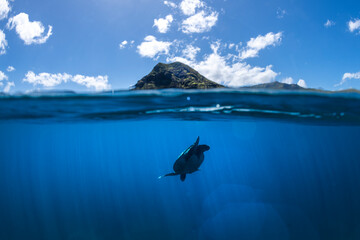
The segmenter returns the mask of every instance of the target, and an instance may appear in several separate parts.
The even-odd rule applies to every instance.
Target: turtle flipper
[[[180,177],[181,181],[185,181],[186,175],[187,174],[181,174]]]
[[[199,142],[199,137],[198,135],[197,139],[194,144],[189,147],[185,152],[185,161],[188,161],[190,157],[194,154],[198,146]]]
[[[180,174],[177,173],[171,173],[161,176],[159,176],[158,179],[159,179],[169,176],[175,176]]]
[[[171,176],[175,176],[180,174],[176,173],[170,173],[163,176],[166,176],[164,177]]]
[[[196,142],[195,141],[194,146],[198,146],[199,142],[199,137],[198,135]]]
[[[210,147],[207,145],[198,145],[198,149],[197,147],[198,152],[204,152],[210,150]]]

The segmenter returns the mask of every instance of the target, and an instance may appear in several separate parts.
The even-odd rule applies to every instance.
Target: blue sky
[[[313,87],[333,90],[353,87],[360,89],[360,1],[309,1],[211,0],[65,0],[61,1],[51,0],[0,0],[0,91],[18,92],[39,89],[69,89],[79,91],[89,91],[109,89],[126,89],[149,72],[156,63],[163,62],[181,61],[188,64],[210,79],[231,86],[241,86],[273,81],[280,81]]]

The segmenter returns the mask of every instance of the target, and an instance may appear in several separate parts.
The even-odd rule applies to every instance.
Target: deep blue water
[[[0,239],[70,239],[247,239],[339,239],[360,240],[360,98],[356,95],[307,94],[274,92],[165,92],[88,95],[14,96],[0,98]],[[211,148],[205,155],[205,160],[199,172],[188,175],[185,181],[181,182],[178,176],[158,179],[160,175],[172,172],[172,166],[178,155],[196,140],[200,135],[200,144],[208,144]]]

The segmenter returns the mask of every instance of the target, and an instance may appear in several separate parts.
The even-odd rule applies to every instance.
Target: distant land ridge
[[[135,84],[133,90],[165,89],[169,88],[186,89],[206,89],[221,88],[225,88],[225,86],[212,81],[203,76],[195,70],[187,65],[179,62],[175,62],[170,64],[158,63],[149,74],[144,77]]]
[[[241,87],[241,89],[265,89],[290,90],[309,90],[306,88],[304,88],[300,86],[297,84],[291,84],[283,83],[276,81],[274,82],[266,83],[249,86]]]

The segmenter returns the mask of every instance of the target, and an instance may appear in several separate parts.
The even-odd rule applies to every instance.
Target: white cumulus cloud
[[[6,53],[6,48],[8,44],[6,38],[5,39],[5,34],[1,29],[0,31],[0,55],[2,55]]]
[[[191,15],[195,14],[197,8],[200,8],[204,6],[206,4],[200,0],[183,0],[180,4],[180,8],[183,13],[183,14],[187,15]]]
[[[49,29],[46,35],[45,32],[45,28],[41,22],[37,21],[32,21],[34,22],[29,21],[29,17],[28,14],[24,13],[20,13],[20,14],[10,18],[8,22],[7,27],[10,29],[15,29],[20,38],[24,41],[26,45],[35,44],[41,44],[45,43],[52,34],[52,26],[48,26]]]
[[[4,80],[7,80],[8,78],[5,74],[4,72],[0,71],[0,82]]]
[[[269,46],[275,46],[281,43],[282,37],[282,32],[275,33],[269,32],[264,36],[260,35],[255,38],[251,38],[247,43],[247,45],[240,53],[240,58],[243,59],[255,57],[257,57],[260,50],[264,49]]]
[[[281,80],[283,81],[280,82],[288,84],[292,84],[294,83],[294,79],[292,77],[288,77]],[[301,79],[300,78],[296,84],[301,87],[306,88],[307,88],[307,84],[306,84],[305,80]]]
[[[196,14],[189,17],[182,22],[182,32],[189,34],[192,33],[201,33],[210,31],[212,27],[216,25],[218,18],[218,12],[214,11],[208,14],[205,13],[205,11],[200,11],[200,12]]]
[[[297,83],[298,86],[305,88],[307,88],[307,85],[305,81],[306,80],[300,79],[299,80]]]
[[[167,62],[181,62],[188,65],[192,65],[195,61],[198,53],[201,49],[190,44],[189,43],[181,52],[181,56],[172,56],[167,58]]]
[[[11,88],[14,87],[15,87],[15,83],[13,82],[7,82],[6,86],[4,87],[3,92],[6,93],[10,92]]]
[[[264,68],[258,67],[253,67],[248,64],[243,62],[231,63],[227,63],[225,58],[215,53],[213,53],[204,60],[194,67],[196,69],[205,76],[217,82],[228,86],[235,87],[265,83],[273,81],[278,74],[272,70],[272,66],[270,65]]]
[[[183,58],[185,57],[176,57],[168,60],[173,61],[181,61],[189,65],[203,75],[209,79],[222,84],[233,87],[237,87],[257,84],[270,82],[274,80],[278,74],[272,70],[272,66],[270,64],[264,68],[260,67],[254,67],[244,62],[235,61],[231,61],[228,56],[223,56],[219,53],[219,49],[220,43],[216,42],[211,45],[212,53],[204,56],[203,60],[199,61]]]
[[[281,80],[283,81],[280,82],[288,84],[293,84],[294,81],[292,77],[288,77]]]
[[[348,28],[350,32],[353,32],[359,30],[360,32],[360,19],[356,19],[354,20],[350,20],[348,23]]]
[[[158,41],[155,36],[148,35],[150,36],[145,37],[144,42],[142,42],[138,47],[137,45],[138,52],[142,57],[146,57],[158,59],[156,58],[160,55],[163,54],[167,55],[169,52],[170,48],[172,44],[171,42],[162,41]]]
[[[64,82],[64,83],[69,82],[72,76],[69,74],[64,73],[64,74],[58,73],[60,74],[41,73],[37,75],[33,72],[31,71],[30,70],[22,81],[30,83],[34,85],[41,85],[47,87],[53,87],[58,85]]]
[[[201,50],[199,47],[195,47],[192,45],[187,45],[185,49],[182,52],[184,57],[188,58],[190,60],[194,61],[196,58],[197,53]]]
[[[134,40],[129,41],[125,40],[123,41],[119,44],[119,48],[121,49],[125,49],[127,47],[133,47],[135,42]]]
[[[360,72],[356,72],[358,73],[345,73],[342,78],[341,82],[335,85],[335,86],[339,86],[343,84],[348,80],[353,79],[360,79]]]
[[[169,30],[170,26],[173,21],[173,17],[172,15],[168,15],[164,18],[154,19],[154,25],[152,26],[157,27],[157,28],[160,33],[165,33]]]
[[[9,3],[7,0],[0,0],[0,20],[7,18],[8,14],[11,10]]]
[[[76,75],[74,76],[66,73],[60,74],[62,73],[54,74],[46,73],[42,73],[38,74],[38,75],[31,71],[29,71],[24,77],[23,81],[34,85],[34,86],[38,85],[42,85],[42,86],[51,88],[61,84],[62,83],[73,82],[87,87],[88,88],[93,88],[97,91],[107,90],[111,88],[111,86],[108,82],[108,76],[99,76],[95,77],[91,76]]]
[[[15,71],[15,68],[12,66],[8,66],[7,68],[7,72],[10,72]]]
[[[335,22],[328,19],[325,23],[324,25],[327,29],[328,28],[335,25]]]
[[[165,5],[173,8],[177,8],[177,6],[174,2],[168,1],[164,1],[164,3]]]
[[[86,86],[88,88],[93,88],[97,91],[99,91],[106,90],[111,88],[110,84],[108,82],[108,76],[98,76],[96,77],[90,76],[76,75],[72,77],[71,81],[72,81],[78,84]]]
[[[128,43],[128,42],[129,41],[125,40],[123,41],[119,44],[119,48],[122,49],[124,49]]]
[[[284,17],[287,13],[285,9],[278,8],[276,14],[278,19],[280,19],[284,18]]]

